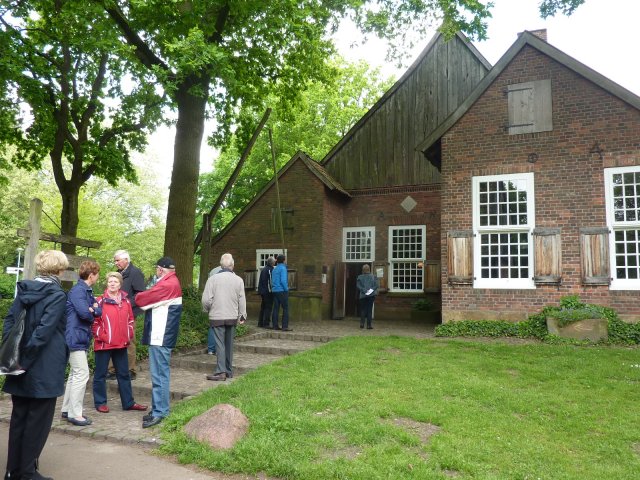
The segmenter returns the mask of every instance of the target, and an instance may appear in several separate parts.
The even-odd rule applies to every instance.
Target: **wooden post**
[[[28,226],[29,234],[28,240],[25,251],[23,279],[32,279],[36,277],[35,258],[38,252],[41,226],[41,221],[43,202],[39,199],[35,198],[30,201],[30,209]]]
[[[211,225],[212,217],[207,214],[203,214],[202,233],[202,240],[200,244],[200,260],[199,285],[199,290],[203,292],[208,277],[211,249]]]

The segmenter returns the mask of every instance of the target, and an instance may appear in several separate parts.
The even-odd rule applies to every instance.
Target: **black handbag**
[[[25,372],[19,365],[20,347],[25,327],[26,309],[22,309],[15,322],[4,339],[0,348],[0,375],[19,375]]]

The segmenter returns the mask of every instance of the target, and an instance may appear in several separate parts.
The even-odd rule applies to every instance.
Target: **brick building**
[[[370,264],[384,287],[376,302],[377,318],[407,315],[412,303],[425,296],[441,307],[444,322],[462,319],[521,319],[568,294],[579,294],[583,300],[613,307],[627,320],[640,318],[640,99],[547,43],[543,32],[524,32],[493,68],[461,34],[447,43],[437,35],[410,69],[318,164],[299,151],[279,173],[285,248],[291,273],[293,317],[334,318],[356,314],[355,278],[364,263]],[[280,251],[282,243],[277,225],[275,186],[272,181],[212,243],[212,259],[229,250],[236,259],[236,271],[245,271],[249,288],[267,256]]]

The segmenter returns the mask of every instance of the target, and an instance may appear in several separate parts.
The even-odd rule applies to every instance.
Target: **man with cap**
[[[156,268],[157,283],[149,289],[136,295],[136,305],[145,311],[144,327],[141,343],[149,346],[149,362],[152,385],[152,404],[151,413],[143,417],[142,428],[147,428],[157,425],[169,414],[170,394],[170,363],[171,353],[176,344],[178,336],[180,319],[182,311],[182,291],[178,278],[175,273],[175,264],[172,258],[165,256],[158,260]]]

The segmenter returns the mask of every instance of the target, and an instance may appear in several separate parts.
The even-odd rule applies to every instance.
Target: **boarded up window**
[[[551,80],[540,80],[538,81],[528,82],[519,84],[509,85],[507,89],[508,101],[508,131],[510,135],[548,131],[553,130],[552,117]]]
[[[535,228],[533,234],[535,258],[535,269],[534,280],[536,284],[559,284],[561,280],[562,274],[561,267],[562,263],[561,254],[561,237],[559,228]]]
[[[280,210],[282,218],[282,222],[283,230],[293,230],[294,227],[293,222],[293,218],[294,210],[290,208],[281,208]],[[280,230],[280,221],[277,208],[272,208],[271,221],[271,233],[278,233]]]
[[[425,261],[425,286],[424,290],[428,292],[436,292],[441,290],[441,270],[439,261]]]
[[[473,252],[472,248],[473,240],[473,231],[450,231],[447,235],[448,265],[448,283],[453,284],[471,284],[473,281]]]
[[[287,274],[288,272],[288,284],[289,290],[297,290],[298,286],[297,285],[297,270],[293,269],[288,269]]]
[[[582,269],[582,283],[592,285],[609,285],[610,281],[609,258],[609,247],[608,238],[609,232],[607,228],[584,228],[580,230],[581,261]]]
[[[256,270],[245,270],[243,277],[245,289],[255,289],[257,288],[256,283]]]

